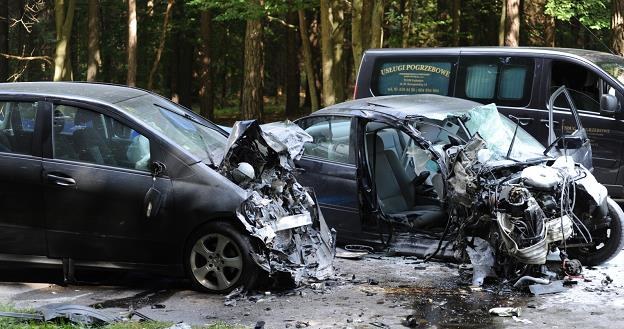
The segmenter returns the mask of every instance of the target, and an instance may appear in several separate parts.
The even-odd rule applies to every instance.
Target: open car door
[[[593,171],[591,144],[586,131],[583,127],[577,109],[569,92],[565,86],[560,86],[551,96],[548,103],[548,146],[545,153],[553,149],[557,151],[560,156],[571,156],[575,162],[580,163],[588,169]],[[560,97],[564,97],[568,104],[571,112],[571,122],[559,122],[555,120],[555,101]]]

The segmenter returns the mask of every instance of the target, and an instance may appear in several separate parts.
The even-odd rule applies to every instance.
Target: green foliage
[[[574,0],[549,0],[546,5],[546,14],[550,15],[559,20],[568,21],[574,18],[578,19],[581,23],[591,29],[599,30],[610,27],[610,0],[586,0],[582,1]]]
[[[303,8],[310,8],[316,5],[318,1],[310,0],[294,0],[290,1],[278,0],[265,0],[262,6],[255,1],[243,0],[190,0],[188,3],[193,6],[203,9],[216,9],[219,13],[214,19],[225,21],[232,20],[238,20],[257,19],[262,18],[268,15],[277,15]]]

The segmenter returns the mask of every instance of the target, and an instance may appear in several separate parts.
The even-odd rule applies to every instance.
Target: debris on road
[[[502,317],[520,316],[521,312],[521,309],[516,307],[498,307],[494,308],[491,308],[488,312],[493,315],[496,315]]]

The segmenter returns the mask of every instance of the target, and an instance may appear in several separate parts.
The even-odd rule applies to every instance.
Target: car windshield
[[[412,123],[416,129],[422,132],[425,137],[435,145],[450,144],[449,135],[454,135],[465,140],[470,139],[478,133],[488,144],[488,148],[494,155],[494,159],[505,159],[512,141],[517,124],[499,113],[495,104],[476,107],[466,112],[444,113],[429,117],[439,127],[439,131],[427,127],[421,119]],[[517,132],[509,158],[518,161],[527,161],[544,158],[543,152],[545,147],[520,126]],[[467,129],[463,131],[462,124]]]
[[[123,101],[117,104],[119,106],[129,114],[156,130],[168,138],[173,142],[204,161],[207,160],[217,165],[221,161],[226,144],[227,138],[218,131],[216,127],[207,122],[197,119],[189,114],[177,105],[155,96],[151,95],[145,95],[143,96]]]

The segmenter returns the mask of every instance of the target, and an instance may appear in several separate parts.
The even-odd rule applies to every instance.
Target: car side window
[[[31,155],[34,130],[38,106],[38,102],[0,102],[0,152]]]
[[[473,57],[465,56],[460,61],[460,66],[456,96],[459,97],[475,100],[483,103],[494,102],[498,105],[517,106],[525,106],[530,102],[534,67],[534,60],[530,58],[502,57],[489,57],[477,56]]]
[[[351,137],[351,119],[346,117],[314,117],[303,120],[300,124],[305,131],[312,136],[313,141],[305,144],[304,149],[304,154],[308,156],[320,158],[343,163],[353,164],[354,160]]]
[[[53,122],[53,142],[54,158],[59,159],[77,161],[147,171],[150,158],[150,144],[148,139],[126,125],[106,115],[93,111],[65,105],[56,105],[54,109]]]

